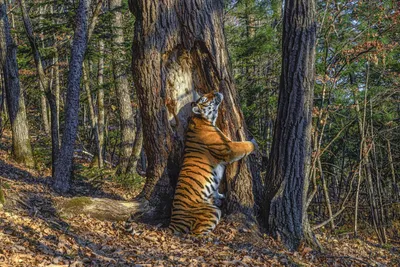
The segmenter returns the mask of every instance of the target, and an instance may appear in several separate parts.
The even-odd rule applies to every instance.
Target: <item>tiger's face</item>
[[[193,113],[199,115],[205,119],[206,119],[214,125],[215,125],[216,120],[218,115],[218,109],[223,100],[223,95],[220,93],[215,91],[204,95],[197,100],[197,101],[192,103],[192,109]]]

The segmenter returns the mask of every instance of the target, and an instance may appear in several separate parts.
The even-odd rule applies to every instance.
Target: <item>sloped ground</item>
[[[211,236],[204,238],[194,238],[190,236],[175,236],[161,228],[140,224],[136,225],[136,234],[132,236],[123,231],[122,222],[101,221],[84,214],[79,214],[71,218],[60,216],[56,208],[59,201],[73,196],[105,197],[111,201],[133,194],[110,181],[106,181],[94,187],[90,184],[82,181],[73,184],[71,196],[59,196],[51,190],[49,177],[43,178],[33,171],[27,170],[10,160],[4,150],[0,150],[0,177],[6,196],[6,203],[0,211],[0,266],[298,266],[400,266],[400,244],[380,248],[374,240],[353,239],[346,237],[337,238],[319,234],[319,240],[326,249],[325,253],[319,253],[304,246],[299,252],[289,253],[276,241],[244,227],[232,219],[224,219]]]

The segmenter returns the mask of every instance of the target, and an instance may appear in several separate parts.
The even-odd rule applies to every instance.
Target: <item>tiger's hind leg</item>
[[[211,232],[215,228],[219,221],[221,216],[221,210],[215,205],[207,203],[203,203],[200,207],[196,208],[197,209],[193,211],[194,216],[195,214],[196,220],[193,226],[192,225],[191,233],[195,235],[205,235]]]
[[[185,234],[190,233],[194,223],[195,223],[196,219],[193,214],[191,210],[192,209],[177,209],[172,212],[171,220],[170,223],[169,228],[174,234],[181,233]]]

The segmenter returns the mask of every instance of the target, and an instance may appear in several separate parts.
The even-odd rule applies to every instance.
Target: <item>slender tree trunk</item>
[[[99,168],[103,168],[103,161],[104,163],[103,154],[103,150],[105,142],[104,141],[105,121],[104,100],[104,90],[103,85],[104,81],[104,41],[100,39],[99,44],[99,54],[100,52],[98,67],[98,96],[97,98],[98,114],[98,164]]]
[[[0,72],[0,86],[1,90],[0,107],[0,139],[2,138],[3,130],[3,113],[5,113],[5,92],[4,79],[4,75],[2,69]]]
[[[246,128],[229,68],[228,58],[223,30],[223,0],[206,0],[202,1],[188,0],[168,0],[164,1],[148,0],[130,0],[130,8],[136,18],[133,46],[133,73],[143,122],[144,146],[147,158],[147,179],[142,193],[152,206],[158,208],[158,216],[169,216],[170,208],[182,158],[185,130],[188,118],[191,114],[191,102],[197,99],[197,95],[218,89],[224,96],[217,123],[218,127],[233,140],[240,141],[246,139]],[[227,185],[227,206],[228,212],[240,211],[252,216],[254,204],[252,176],[246,159],[228,166],[226,171]]]
[[[58,150],[60,145],[59,140],[59,129],[60,121],[59,123],[60,111],[60,80],[59,61],[59,57],[57,47],[55,47],[56,50],[54,60],[54,73],[53,71],[54,78],[53,76],[54,82],[54,87],[52,91],[54,96],[55,106],[55,113],[50,103],[52,117],[56,116],[54,117],[56,118],[50,118],[52,119],[52,125],[54,120],[54,125],[50,126],[52,127],[52,138],[56,138],[57,140],[58,141],[54,144],[58,144],[57,149]],[[51,102],[50,100],[49,103]]]
[[[323,172],[320,156],[318,154],[317,164],[318,162],[318,167],[320,172],[322,183],[323,191],[325,199],[326,204],[327,206],[329,219],[331,219],[330,224],[331,229],[333,230],[335,227],[332,210],[329,194],[329,190],[328,189],[326,180],[325,176]]]
[[[57,160],[59,153],[60,146],[59,133],[59,121],[58,108],[59,94],[57,94],[57,91],[53,92],[54,91],[46,91],[47,98],[49,102],[51,117],[51,131],[52,153],[52,175],[54,175],[55,168],[55,164]]]
[[[136,117],[136,137],[135,142],[133,148],[132,155],[128,164],[127,169],[129,173],[137,173],[137,169],[136,171],[138,161],[140,158],[141,153],[143,145],[143,133],[141,116],[139,112],[137,112]]]
[[[47,103],[46,99],[45,90],[42,85],[43,84],[39,83],[39,86],[41,94],[40,98],[41,104],[41,110],[43,125],[44,131],[47,135],[48,134],[50,133],[50,129],[48,117]]]
[[[315,49],[316,39],[315,4],[313,0],[286,0],[284,6],[284,17],[282,66],[278,107],[278,113],[275,127],[273,143],[267,170],[266,183],[265,224],[272,235],[282,240],[289,249],[295,250],[304,242],[309,242],[315,245],[316,241],[311,232],[308,220],[306,204],[310,172],[311,146],[311,131],[312,121],[311,114],[313,103]]]
[[[24,0],[19,0],[21,10],[23,18],[24,26],[31,48],[36,67],[39,80],[39,86],[43,89],[48,100],[49,101],[51,117],[51,128],[52,150],[52,174],[54,174],[55,164],[57,160],[58,155],[59,151],[59,109],[56,102],[59,102],[59,81],[57,80],[58,76],[58,65],[55,72],[56,78],[55,87],[55,93],[52,89],[52,84],[46,74],[44,70],[43,63],[41,57],[34,34],[31,21],[27,12]],[[56,61],[58,61],[58,55],[56,52]]]
[[[393,202],[397,202],[398,196],[399,194],[397,188],[396,178],[396,174],[392,156],[390,140],[388,139],[386,139],[388,155],[388,161],[389,161],[391,177],[392,179],[390,189],[391,187],[391,192],[393,196]]]
[[[51,96],[55,99],[49,101],[51,112],[52,130],[51,135],[52,133],[52,140],[54,139],[52,147],[53,147],[57,144],[56,150],[52,153],[58,155],[60,144],[59,136],[60,136],[59,128],[60,122],[59,120],[60,116],[60,74],[59,57],[59,53],[56,41],[58,39],[55,33],[53,37],[54,45],[53,47],[54,51],[53,65],[52,80],[54,81],[53,85],[54,87],[50,89],[52,92]],[[51,13],[54,14],[54,6],[50,4]],[[58,24],[58,19],[57,18],[53,19],[55,24]],[[51,105],[51,101],[54,101],[55,109]],[[55,158],[53,158],[53,162],[55,162]],[[52,166],[54,171],[54,166]],[[54,150],[56,149],[51,149]],[[49,100],[49,96],[48,97]]]
[[[67,92],[65,110],[65,120],[64,131],[59,156],[56,162],[55,167],[54,176],[55,180],[53,186],[56,190],[63,193],[69,190],[72,171],[73,157],[74,147],[78,126],[79,104],[80,84],[82,73],[82,65],[87,46],[87,38],[88,16],[89,1],[85,0],[80,0],[78,8],[76,12],[76,25],[71,53],[71,57],[69,69]]]
[[[83,71],[83,83],[87,99],[89,112],[90,128],[90,137],[94,136],[96,147],[98,147],[98,137],[97,122],[92,96],[90,85],[89,74],[89,68],[85,62],[84,62],[82,67]]]
[[[88,42],[90,41],[94,30],[98,20],[98,18],[100,14],[103,2],[103,0],[98,0],[95,8],[93,12],[93,14],[90,22],[88,28],[88,38],[87,36]]]
[[[41,109],[42,117],[44,132],[47,134],[51,133],[50,132],[50,128],[48,114],[46,96],[46,90],[49,88],[44,88],[42,83],[39,82],[39,88],[41,93],[40,97],[41,105]],[[40,18],[39,27],[42,27],[43,13],[43,6],[40,6],[39,9],[39,14]],[[43,48],[44,48],[43,37],[43,32],[41,32],[40,36],[40,41]]]
[[[12,131],[13,156],[15,160],[24,164],[29,167],[34,167],[34,161],[29,136],[28,122],[27,122],[24,98],[23,93],[20,86],[16,53],[17,47],[12,38],[10,31],[10,27],[7,15],[7,8],[4,0],[0,0],[0,5],[0,37],[1,59],[1,64],[5,82],[7,105]]]
[[[121,136],[120,158],[117,170],[117,175],[127,174],[128,170],[127,168],[131,157],[135,140],[135,124],[131,101],[130,90],[127,74],[125,52],[123,48],[124,44],[124,40],[122,14],[120,10],[122,6],[122,0],[110,0],[110,8],[114,15],[113,24],[113,33],[112,56],[113,54],[112,62],[115,87],[118,104],[120,118]]]

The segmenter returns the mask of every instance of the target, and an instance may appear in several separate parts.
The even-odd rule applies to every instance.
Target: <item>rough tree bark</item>
[[[130,88],[127,75],[125,50],[123,48],[124,45],[123,20],[121,9],[122,5],[122,0],[110,0],[110,8],[114,15],[113,17],[112,50],[112,63],[116,94],[118,104],[120,119],[121,137],[121,141],[119,157],[119,163],[117,169],[117,174],[119,175],[128,173],[133,170],[128,169],[130,159],[132,155],[133,148],[135,140],[135,122],[132,108],[130,92]]]
[[[148,162],[146,183],[142,195],[150,202],[150,206],[157,208],[158,215],[166,217],[170,216],[170,207],[182,157],[184,132],[191,112],[190,103],[197,99],[197,95],[218,89],[224,96],[217,124],[220,129],[235,141],[246,140],[246,128],[229,68],[228,58],[223,30],[223,0],[168,0],[162,1],[150,0],[129,0],[130,9],[136,18],[133,45],[133,60],[132,65],[135,85],[138,91],[139,103],[143,122],[144,146]],[[252,176],[246,159],[231,165],[226,169],[227,185],[227,212],[240,211],[252,216],[254,204]]]
[[[82,65],[87,46],[88,18],[89,1],[85,0],[80,0],[75,19],[76,25],[71,53],[71,58],[69,68],[67,91],[65,109],[65,120],[63,137],[59,155],[55,164],[54,176],[55,180],[53,186],[55,190],[63,193],[69,190],[72,170],[73,156],[74,147],[78,126],[79,104],[80,84],[82,73]]]
[[[12,38],[10,31],[10,27],[7,15],[7,8],[4,0],[0,0],[0,33],[1,65],[5,83],[5,88],[7,104],[7,108],[11,124],[12,132],[12,150],[14,159],[19,162],[23,163],[27,166],[34,167],[34,161],[29,136],[28,121],[27,123],[24,97],[20,85],[16,53],[17,47]]]
[[[311,131],[312,119],[311,114],[313,103],[315,49],[316,37],[315,4],[313,0],[285,0],[284,7],[282,68],[281,72],[278,110],[271,153],[267,168],[267,173],[265,181],[266,200],[263,212],[266,228],[276,237],[281,239],[289,249],[296,250],[303,241],[315,242],[310,229],[306,209],[306,205],[311,154]]]

